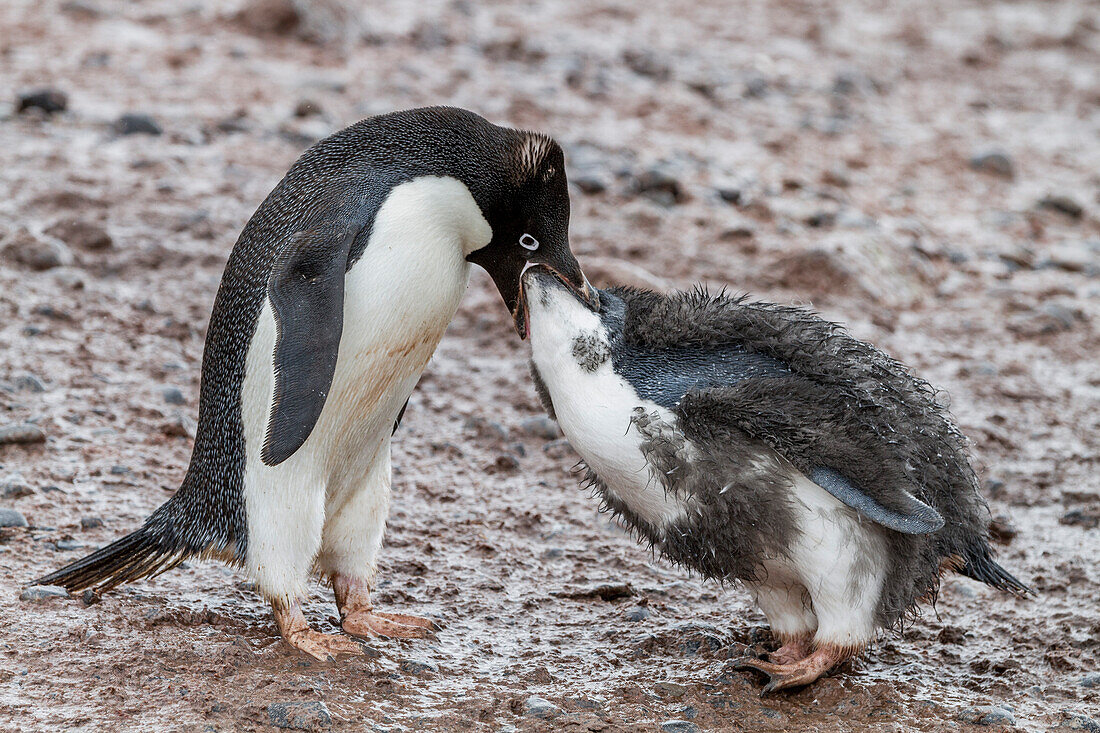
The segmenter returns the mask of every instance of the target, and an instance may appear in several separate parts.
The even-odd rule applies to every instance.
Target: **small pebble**
[[[26,588],[21,592],[20,599],[26,601],[42,601],[54,598],[67,598],[70,594],[63,587],[48,585],[39,585]]]
[[[1011,711],[1003,707],[997,706],[978,706],[964,709],[956,715],[956,720],[983,726],[992,726],[1015,725],[1015,718]]]
[[[139,113],[128,113],[121,116],[115,121],[114,126],[115,131],[121,135],[144,134],[152,135],[156,136],[161,135],[163,131],[161,127],[150,115]]]
[[[77,540],[60,540],[55,543],[55,546],[58,551],[70,551],[80,549],[86,546],[85,544]]]
[[[31,109],[37,109],[47,114],[52,114],[63,111],[67,108],[68,98],[66,94],[56,89],[44,88],[22,93],[18,97],[17,112],[24,112]]]
[[[0,496],[7,499],[18,499],[30,495],[34,493],[33,489],[20,474],[13,474],[0,480]]]
[[[419,675],[427,673],[439,673],[439,665],[430,661],[410,659],[400,661],[400,669],[408,674]]]
[[[1082,206],[1074,199],[1065,195],[1054,195],[1045,197],[1038,202],[1038,207],[1059,212],[1068,216],[1074,219],[1079,219],[1083,216],[1084,210]]]
[[[1100,672],[1092,672],[1082,677],[1079,682],[1080,686],[1088,688],[1100,688]]]
[[[80,520],[80,525],[82,529],[86,530],[100,528],[104,526],[104,522],[101,518],[93,516],[83,517]]]
[[[648,608],[642,606],[638,606],[628,609],[625,613],[626,620],[632,622],[639,622],[647,619],[651,614]]]
[[[332,728],[332,718],[324,702],[316,701],[309,702],[297,702],[275,703],[268,706],[269,719],[274,726],[285,729],[309,731],[328,730]]]
[[[9,238],[4,246],[4,253],[5,257],[34,271],[44,271],[68,265],[73,262],[73,255],[66,245],[53,237],[41,238],[24,229],[19,229]]]
[[[687,720],[669,720],[662,722],[659,726],[661,731],[665,733],[698,733],[700,730],[699,726],[694,723]]]
[[[24,374],[16,377],[13,381],[14,385],[18,390],[27,392],[40,393],[45,391],[45,386],[39,378],[31,374]]]
[[[166,403],[173,405],[184,405],[186,402],[185,396],[179,388],[171,386],[167,386],[161,389],[162,396]]]
[[[562,434],[556,422],[550,418],[545,416],[532,416],[521,421],[520,427],[523,432],[528,435],[550,441],[558,439]]]
[[[0,508],[0,528],[21,527],[27,527],[28,523],[24,515],[20,512],[16,510],[7,508]]]
[[[991,151],[974,155],[968,163],[973,170],[1007,179],[1013,179],[1015,174],[1013,161],[1006,153],[998,151]]]
[[[1068,710],[1062,710],[1062,719],[1059,726],[1059,730],[1074,730],[1085,731],[1088,733],[1100,733],[1100,721]]]
[[[559,712],[558,707],[544,698],[532,696],[526,699],[525,708],[525,714],[528,716],[543,719],[550,719],[556,716]]]
[[[103,251],[111,248],[113,241],[108,232],[100,225],[78,219],[62,219],[46,229],[46,233],[61,240],[70,246],[89,251]]]

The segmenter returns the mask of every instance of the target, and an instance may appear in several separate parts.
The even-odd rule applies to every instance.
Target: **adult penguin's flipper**
[[[343,323],[344,279],[349,253],[357,231],[353,228],[298,232],[290,236],[277,255],[268,283],[268,296],[272,304],[277,328],[274,356],[275,389],[262,456],[263,463],[272,466],[280,464],[296,452],[310,435],[324,406],[335,372]]]
[[[869,519],[887,528],[898,532],[910,534],[929,534],[937,531],[944,526],[944,519],[936,510],[900,488],[894,492],[893,502],[899,509],[888,508],[860,489],[840,473],[828,467],[816,467],[811,473],[810,477],[812,481],[845,504],[853,508]]]

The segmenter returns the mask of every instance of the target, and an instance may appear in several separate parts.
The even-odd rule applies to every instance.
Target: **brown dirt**
[[[0,445],[0,481],[22,474],[0,506],[23,512],[31,527],[1,529],[0,728],[12,730],[259,730],[273,725],[269,704],[322,701],[336,730],[659,730],[663,720],[689,719],[705,730],[943,730],[969,727],[971,707],[1010,707],[1018,730],[1045,730],[1100,711],[1100,688],[1080,684],[1100,667],[1100,360],[1100,199],[1100,10],[1077,2],[844,2],[698,3],[541,0],[514,4],[371,2],[360,26],[329,21],[348,8],[333,0],[286,20],[307,3],[273,3],[247,17],[213,0],[10,1],[0,6],[0,108],[0,426],[33,420],[48,435],[45,444]],[[1005,565],[1038,588],[1038,598],[1018,601],[964,579],[947,579],[936,608],[844,671],[800,692],[761,699],[753,676],[728,670],[727,659],[765,638],[762,618],[741,589],[701,582],[652,559],[577,491],[569,448],[522,431],[521,420],[539,413],[519,344],[487,278],[480,274],[413,397],[396,443],[394,500],[376,600],[386,608],[432,615],[444,624],[436,642],[375,642],[369,657],[321,665],[291,653],[276,639],[271,615],[236,572],[205,562],[117,591],[98,602],[18,600],[24,582],[132,529],[178,485],[189,454],[205,325],[226,254],[244,222],[309,140],[372,113],[430,103],[468,106],[498,121],[550,131],[566,144],[574,190],[573,246],[578,255],[631,261],[630,275],[685,286],[700,280],[780,301],[810,302],[946,389],[985,479]],[[16,112],[15,94],[42,85],[68,93],[68,110],[50,116]],[[113,122],[126,111],[152,114],[164,134],[119,136]],[[322,628],[334,628],[331,592],[318,586],[306,612]],[[1013,168],[968,163],[989,149],[1007,152]],[[550,720],[527,714],[532,694],[558,706]],[[629,584],[631,592],[590,592],[599,584]],[[178,387],[184,404],[166,402],[163,387]]]

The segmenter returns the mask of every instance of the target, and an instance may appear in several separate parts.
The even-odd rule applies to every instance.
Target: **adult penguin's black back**
[[[914,496],[943,515],[943,528],[930,534],[888,533],[893,564],[880,598],[877,621],[886,628],[895,624],[921,600],[935,600],[942,572],[950,569],[1010,593],[1025,593],[1028,588],[993,560],[988,540],[989,515],[968,456],[966,441],[927,382],[911,374],[902,364],[871,345],[851,337],[843,328],[804,309],[697,291],[666,295],[617,287],[610,294],[622,301],[622,340],[629,347],[652,351],[698,347],[705,350],[734,342],[747,351],[767,356],[788,367],[789,373],[690,390],[673,410],[688,438],[702,445],[721,445],[736,430],[762,440],[810,477],[821,463],[843,475],[885,508],[905,512],[891,486],[910,486]]]

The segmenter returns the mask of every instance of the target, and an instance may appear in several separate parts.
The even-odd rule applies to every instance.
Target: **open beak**
[[[564,285],[583,303],[592,311],[598,312],[601,305],[598,292],[589,282],[574,260],[575,272],[572,278],[568,277],[552,266],[545,263],[530,264],[525,270],[537,268],[547,272]],[[519,294],[515,308],[512,313],[514,326],[521,339],[525,339],[529,332],[530,318],[525,284],[526,278],[520,277]]]

